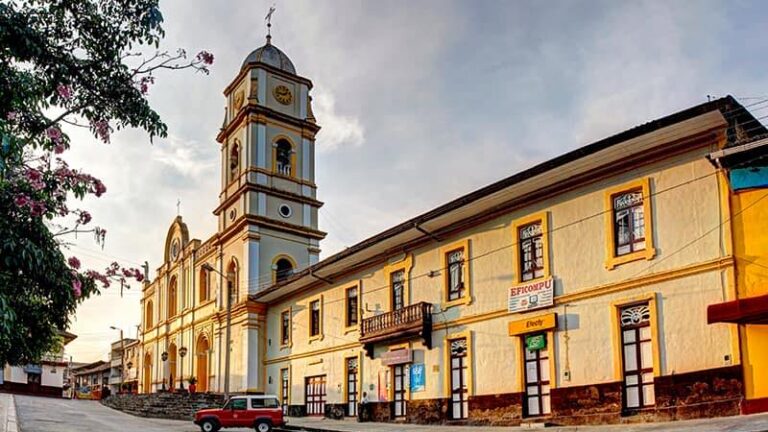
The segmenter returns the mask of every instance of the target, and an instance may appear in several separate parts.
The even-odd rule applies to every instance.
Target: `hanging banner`
[[[411,365],[410,370],[410,388],[411,392],[420,392],[425,390],[425,365],[421,363]]]
[[[508,302],[508,311],[512,313],[521,312],[552,306],[554,297],[554,279],[551,277],[541,281],[530,282],[525,284],[518,285],[509,289]]]

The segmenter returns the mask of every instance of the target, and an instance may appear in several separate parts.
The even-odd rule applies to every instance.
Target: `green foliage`
[[[79,232],[94,232],[102,242],[106,231],[100,228],[81,230],[81,226],[90,222],[91,216],[85,211],[68,207],[73,197],[78,200],[89,194],[99,196],[107,190],[101,181],[79,170],[69,168],[61,155],[72,144],[61,126],[89,128],[93,135],[108,143],[112,129],[131,127],[144,129],[150,137],[167,135],[167,127],[148,103],[146,94],[157,70],[190,68],[207,73],[214,56],[204,51],[188,62],[182,49],[171,55],[162,51],[145,57],[140,50],[157,49],[164,34],[157,0],[0,0],[0,364],[21,364],[38,361],[42,355],[61,349],[59,331],[67,329],[79,303],[97,292],[96,281],[106,288],[111,281],[142,280],[139,269],[123,269],[115,262],[103,274],[92,270],[81,272],[79,260],[63,256],[61,235]],[[52,219],[76,215],[75,227],[52,230]]]

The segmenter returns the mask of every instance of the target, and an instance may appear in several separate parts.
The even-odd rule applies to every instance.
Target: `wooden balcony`
[[[432,304],[424,302],[420,302],[397,310],[377,315],[369,318],[363,319],[361,327],[360,340],[364,345],[367,355],[372,358],[374,344],[381,342],[389,342],[416,337],[422,337],[427,348],[431,350],[432,320]]]

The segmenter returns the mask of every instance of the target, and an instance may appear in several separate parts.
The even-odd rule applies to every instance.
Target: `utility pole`
[[[120,334],[121,358],[120,382],[118,393],[120,393],[123,389],[125,369],[125,358],[124,341],[124,337],[122,328],[119,329],[114,326],[109,327],[114,330],[119,330]]]
[[[225,336],[226,340],[225,345],[225,355],[224,388],[225,401],[229,399],[230,364],[230,347],[231,309],[232,297],[231,293],[234,282],[234,272],[229,272],[225,275],[220,271],[216,269],[208,263],[206,263],[201,266],[207,271],[212,271],[217,273],[224,277],[227,282],[226,303],[226,323]]]

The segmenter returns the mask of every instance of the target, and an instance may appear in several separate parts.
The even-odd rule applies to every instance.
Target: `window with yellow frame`
[[[280,175],[288,177],[295,177],[296,169],[296,153],[293,145],[287,138],[281,137],[274,142],[273,147],[273,155],[272,162],[273,172]]]
[[[344,320],[345,332],[354,330],[358,327],[360,313],[359,312],[359,291],[358,284],[350,287],[345,288]]]
[[[291,309],[287,308],[281,312],[280,319],[280,347],[287,347],[291,345],[291,326],[292,320],[291,313]]]
[[[469,238],[461,241],[444,246],[439,249],[443,260],[444,284],[444,300],[443,309],[458,305],[465,305],[471,303],[471,281],[469,261],[470,255],[470,251]]]
[[[609,189],[605,194],[606,254],[606,268],[612,269],[621,264],[642,259],[651,260],[655,255],[655,250],[653,242],[653,234],[650,192],[650,182],[648,178],[644,178]]]
[[[319,296],[309,301],[309,321],[308,325],[309,335],[309,341],[320,340],[323,338],[323,296]]]
[[[542,212],[515,220],[513,224],[513,237],[515,245],[513,249],[513,260],[515,267],[515,278],[517,283],[523,283],[538,279],[550,277],[548,212]]]
[[[410,303],[409,275],[413,264],[413,255],[407,254],[404,259],[388,265],[385,268],[385,276],[389,286],[389,302],[391,311],[402,309]]]

